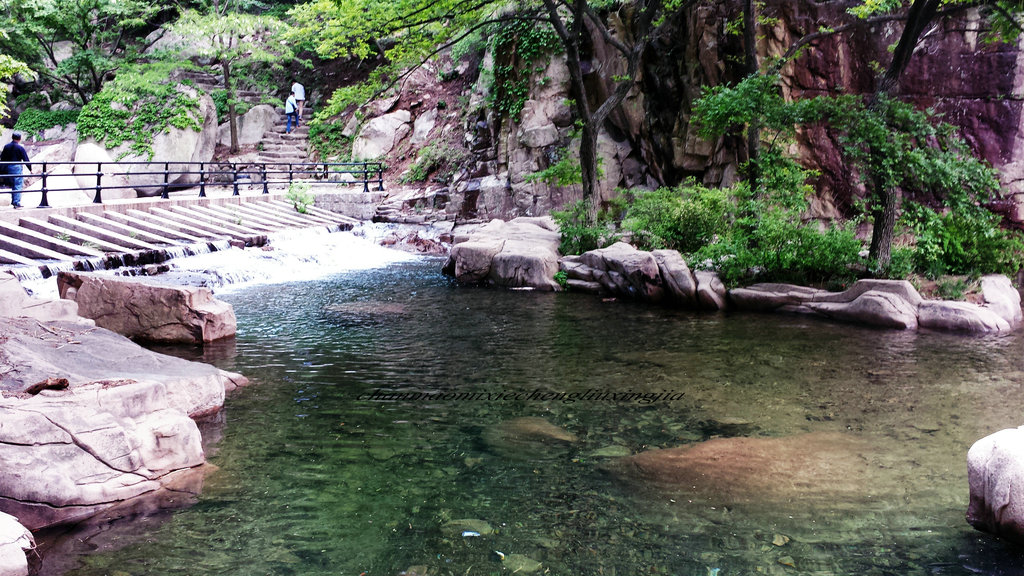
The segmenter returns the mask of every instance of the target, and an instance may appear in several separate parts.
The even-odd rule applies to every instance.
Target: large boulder
[[[262,104],[253,107],[243,115],[238,117],[238,145],[254,145],[263,141],[265,134],[273,129],[281,114],[272,105]],[[230,146],[231,140],[229,123],[225,122],[218,127],[218,141],[221,145]]]
[[[16,516],[30,529],[78,520],[115,505],[131,508],[140,496],[161,493],[164,487],[177,491],[195,483],[189,479],[202,472],[203,454],[199,431],[192,418],[218,411],[223,405],[225,390],[248,383],[242,376],[225,372],[212,366],[152,352],[121,336],[74,315],[74,301],[43,301],[30,297],[10,277],[0,277],[0,365],[5,366],[0,382],[0,509]],[[7,554],[0,549],[0,575]],[[0,547],[5,532],[0,526]]]
[[[153,136],[152,154],[140,154],[131,150],[131,143],[125,143],[107,151],[107,155],[124,163],[121,167],[131,185],[139,197],[159,196],[164,189],[165,177],[165,166],[169,177],[166,183],[172,186],[196,185],[200,179],[198,167],[185,162],[208,162],[212,160],[218,138],[216,108],[211,96],[185,84],[177,84],[178,91],[189,97],[198,99],[199,107],[195,113],[201,125],[198,131],[191,128],[183,129],[171,126]],[[85,143],[106,148],[92,139],[87,139]]]
[[[0,398],[0,507],[16,515],[25,526],[33,530],[86,517],[107,506],[160,488],[162,478],[176,471],[203,465],[204,457],[200,434],[195,422],[182,411],[169,407],[168,390],[161,383],[130,380],[112,380],[95,382],[60,391],[46,390],[34,396]]]
[[[11,272],[0,273],[0,319],[22,317],[45,321],[60,320],[77,322],[84,321],[87,325],[92,326],[92,321],[81,319],[78,315],[78,307],[74,302],[62,300],[44,300],[30,296],[24,289]]]
[[[406,110],[399,110],[370,120],[366,123],[353,143],[352,157],[354,161],[375,160],[387,156],[412,130],[410,123],[412,118],[410,112]]]
[[[543,290],[558,290],[559,286],[553,278],[558,271],[558,248],[560,237],[555,224],[550,217],[520,217],[506,223],[496,219],[465,237],[458,236],[443,270],[461,283],[482,283],[511,288],[533,288]]]
[[[606,248],[592,250],[581,255],[580,262],[591,269],[594,280],[600,283],[607,293],[627,297],[653,302],[661,302],[666,295],[657,259],[649,252],[639,250],[628,243],[618,242]]]
[[[1024,319],[1024,313],[1022,313],[1020,293],[1014,288],[1009,278],[1003,275],[986,275],[981,278],[981,289],[984,302],[983,307],[990,310],[1004,320],[1012,328],[1016,328]]]
[[[120,173],[111,173],[109,168],[114,162],[109,151],[93,141],[82,143],[77,147],[74,160],[80,164],[73,165],[72,172],[75,177],[77,187],[86,188],[94,188],[99,180],[103,187],[101,199],[105,201],[136,198],[138,195],[134,188],[129,188],[127,176]],[[90,202],[93,196],[89,196]]]
[[[966,519],[977,530],[988,532],[1020,544],[1024,544],[1024,493],[1021,489],[1024,484],[1024,427],[1001,430],[980,440],[970,448],[967,455],[968,479],[970,498]]]
[[[16,518],[7,514],[0,512],[0,576],[25,576],[29,574],[26,552],[35,548],[35,541],[30,531],[19,523]]]
[[[923,302],[918,309],[919,327],[937,330],[948,331],[979,332],[1003,332],[1011,330],[1011,325],[993,310],[968,302],[935,300]]]
[[[918,325],[918,308],[895,292],[870,290],[859,294],[851,301],[822,302],[816,301],[807,303],[806,306],[822,316],[843,321],[895,329],[916,329]]]
[[[727,308],[727,291],[724,284],[716,273],[711,271],[698,271],[694,273],[697,284],[696,291],[697,300],[700,307],[707,310],[723,310]]]
[[[660,275],[670,299],[687,307],[694,307],[697,303],[697,281],[679,252],[674,250],[653,250],[652,254],[658,265]]]
[[[79,315],[95,321],[98,325],[133,339],[152,342],[171,343],[203,343],[235,335],[237,326],[231,305],[214,298],[211,290],[204,287],[167,286],[134,279],[130,280],[107,275],[67,272],[60,272],[57,279],[60,298],[76,301]]]

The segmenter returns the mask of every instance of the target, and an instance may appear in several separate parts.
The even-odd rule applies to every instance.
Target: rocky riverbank
[[[714,272],[691,270],[678,252],[671,250],[642,251],[622,242],[577,256],[560,256],[558,252],[559,235],[556,224],[548,217],[538,218],[517,218],[508,222],[496,220],[467,232],[454,231],[454,245],[443,271],[463,283],[544,290],[570,290],[704,310],[732,310],[802,314],[840,321],[896,329],[926,329],[977,333],[1006,332],[1020,328],[1023,319],[1020,295],[1006,276],[992,275],[981,278],[981,303],[924,299],[911,282],[892,280],[860,280],[842,293],[786,284],[761,284],[728,290]],[[556,283],[555,274],[563,272],[564,284]]]
[[[77,305],[69,300],[47,301],[29,297],[11,275],[0,278],[0,511],[11,514],[28,530],[81,520],[108,508],[143,496],[160,498],[163,492],[195,492],[206,468],[200,433],[194,418],[221,410],[226,391],[247,383],[246,378],[210,366],[151,352],[126,338],[77,315]],[[0,532],[0,576],[23,574],[25,539],[6,526]]]

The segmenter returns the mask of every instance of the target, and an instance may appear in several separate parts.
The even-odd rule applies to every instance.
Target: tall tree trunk
[[[891,261],[891,251],[895,233],[896,216],[900,202],[900,194],[898,188],[888,186],[875,180],[876,204],[872,212],[874,223],[872,231],[872,238],[869,252],[870,256],[876,263],[878,271],[884,271],[889,268]]]
[[[235,91],[232,83],[230,69],[230,62],[225,59],[222,63],[222,70],[223,78],[227,95],[229,130],[230,134],[230,149],[232,153],[237,153],[239,149],[238,131],[235,101]]]
[[[549,20],[566,49],[567,66],[570,80],[570,93],[573,97],[575,112],[582,125],[580,136],[581,140],[579,150],[581,173],[581,181],[583,200],[588,203],[588,224],[592,225],[596,223],[599,210],[597,145],[599,126],[594,121],[583,76],[579,49],[584,29],[584,10],[587,0],[576,0],[573,4],[573,20],[572,31],[566,28],[559,14],[559,5],[553,0],[544,0],[544,4],[548,12]]]
[[[893,54],[893,58],[885,73],[879,80],[868,104],[871,110],[878,111],[882,101],[898,84],[902,75],[909,63],[921,34],[936,16],[942,0],[914,0],[908,14],[907,21]],[[869,257],[875,261],[879,271],[883,272],[887,270],[891,261],[891,248],[894,237],[896,217],[900,203],[900,197],[898,189],[876,178],[872,178],[876,205],[872,212],[874,222]]]
[[[760,72],[756,42],[756,8],[754,0],[743,0],[743,18],[744,64],[746,76],[751,76]],[[759,188],[760,171],[759,163],[761,122],[755,118],[747,127],[747,155],[748,159],[747,172],[747,177],[752,189],[756,193]]]

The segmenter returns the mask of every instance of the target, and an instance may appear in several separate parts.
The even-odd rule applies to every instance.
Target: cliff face
[[[602,201],[614,197],[618,188],[675,185],[690,177],[715,186],[735,183],[745,152],[741,139],[727,136],[713,143],[701,140],[691,119],[691,106],[704,87],[734,82],[742,77],[742,45],[740,35],[726,32],[728,22],[739,18],[739,1],[699,5],[671,16],[647,49],[635,88],[605,125],[599,143],[603,176],[600,194]],[[1021,53],[1017,46],[983,43],[979,32],[982,24],[976,11],[939,22],[926,32],[894,95],[923,107],[931,107],[957,127],[972,147],[1002,173],[1005,197],[996,205],[1017,222],[1024,222],[1024,148],[1022,144],[1024,81]],[[544,65],[531,64],[531,89],[519,118],[502,117],[489,108],[486,81],[477,81],[469,103],[471,114],[461,128],[474,159],[442,193],[449,200],[444,210],[463,219],[541,215],[581,197],[579,186],[553,186],[526,177],[555,163],[566,153],[573,153],[567,72],[561,56]],[[887,48],[898,40],[903,24],[898,21],[871,26],[863,23],[844,33],[820,39],[783,70],[785,95],[795,99],[836,92],[871,93],[878,73],[892,58]],[[825,219],[845,215],[863,191],[856,176],[842,160],[838,143],[824,128],[812,128],[800,134],[795,150],[806,167],[820,172],[811,216]],[[773,22],[760,28],[758,52],[765,59],[782,54],[798,39],[824,25],[835,27],[850,21],[849,2],[821,2],[814,0],[766,0],[762,11]],[[600,100],[613,89],[613,78],[626,69],[619,55],[596,34],[582,56],[588,89]],[[622,24],[625,12],[607,15],[611,30],[621,37],[628,28]],[[490,66],[495,56],[487,54],[481,68]]]

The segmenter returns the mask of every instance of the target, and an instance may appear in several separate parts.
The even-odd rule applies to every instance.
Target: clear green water
[[[246,288],[220,296],[235,306],[240,328],[236,342],[199,351],[176,350],[246,374],[254,384],[230,396],[220,422],[208,425],[209,459],[216,467],[195,504],[43,537],[42,575],[393,575],[417,565],[436,575],[509,574],[494,551],[528,556],[554,575],[662,574],[727,576],[735,574],[1024,574],[1024,555],[966,525],[966,452],[972,442],[996,430],[1024,424],[1024,341],[1020,335],[985,338],[872,330],[782,316],[698,314],[569,295],[458,288],[439,275],[440,262],[424,261],[346,274],[320,281]],[[786,437],[809,432],[841,433],[871,445],[870,480],[885,493],[869,500],[840,494],[812,499],[733,504],[686,500],[609,471],[611,450],[639,451],[729,436]],[[683,397],[667,403],[538,400],[381,402],[358,399],[379,388],[394,391],[552,392],[613,391],[678,391]],[[522,416],[538,416],[578,437],[568,449],[502,451],[484,441],[497,423]],[[444,524],[463,518],[484,520],[497,530],[492,536],[464,537]]]

